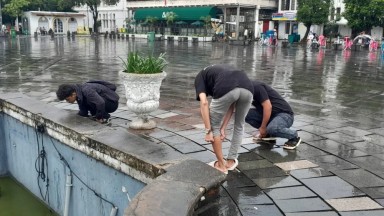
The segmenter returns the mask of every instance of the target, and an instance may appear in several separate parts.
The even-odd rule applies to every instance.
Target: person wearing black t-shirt
[[[288,139],[288,140],[283,147],[286,149],[294,149],[301,143],[301,139],[298,135],[297,131],[290,129],[294,120],[294,114],[290,106],[280,95],[280,94],[271,87],[264,83],[259,81],[252,81],[253,87],[253,100],[252,105],[255,107],[250,109],[246,117],[245,121],[252,126],[259,130],[259,134],[254,138],[257,140],[275,140],[271,137],[279,137]]]
[[[234,170],[237,166],[238,149],[242,142],[242,138],[245,124],[245,118],[251,105],[252,99],[253,86],[245,72],[230,65],[213,65],[205,68],[197,74],[195,80],[196,98],[200,103],[200,108],[202,117],[205,127],[205,141],[212,143],[213,149],[217,160],[208,164],[227,174],[228,170]],[[226,160],[224,159],[222,151],[222,142],[225,137],[225,129],[233,113],[235,114],[234,122],[234,126],[230,149]],[[207,96],[212,96],[211,104],[208,101]]]

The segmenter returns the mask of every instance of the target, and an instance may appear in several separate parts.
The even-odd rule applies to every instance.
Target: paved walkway
[[[280,49],[234,46],[218,43],[205,43],[201,44],[157,42],[153,44],[138,40],[134,42],[103,39],[97,41],[87,38],[78,38],[71,40],[64,38],[53,39],[45,38],[34,39],[26,38],[15,41],[0,40],[0,76],[0,91],[15,91],[24,93],[47,103],[76,113],[77,105],[56,101],[55,92],[58,85],[64,82],[74,83],[94,79],[103,79],[119,83],[117,72],[121,67],[119,56],[125,56],[128,50],[152,50],[157,53],[166,51],[169,59],[168,75],[162,86],[162,92],[159,110],[151,114],[158,124],[157,129],[145,131],[128,130],[152,141],[165,143],[181,153],[204,162],[209,162],[215,159],[211,145],[205,142],[202,124],[193,86],[194,77],[200,69],[209,64],[226,62],[244,68],[252,79],[260,79],[276,88],[291,104],[296,114],[293,127],[298,129],[303,142],[296,150],[286,150],[282,148],[285,140],[279,138],[275,144],[255,143],[252,139],[252,134],[256,131],[248,125],[240,152],[238,170],[229,172],[227,180],[216,194],[208,196],[197,211],[199,215],[226,215],[230,216],[243,215],[287,215],[291,216],[308,215],[325,216],[384,215],[384,81],[383,58],[377,53],[323,50],[317,51],[298,48]],[[134,115],[126,110],[123,86],[119,85],[118,91],[122,98],[120,108],[113,114],[112,127],[126,127]],[[223,143],[224,153],[228,151],[229,141]]]

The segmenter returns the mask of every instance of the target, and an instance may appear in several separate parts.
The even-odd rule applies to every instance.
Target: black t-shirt
[[[252,81],[254,88],[253,96],[253,100],[252,104],[256,107],[257,112],[258,112],[263,115],[263,111],[262,102],[269,99],[272,105],[272,112],[271,117],[274,117],[276,114],[281,113],[288,113],[292,115],[293,115],[293,113],[292,109],[288,103],[282,98],[278,92],[268,85],[262,82],[258,81]]]
[[[207,94],[207,96],[211,96],[215,99],[219,98],[223,96],[227,93],[236,88],[243,88],[249,90],[252,94],[253,90],[253,86],[252,83],[247,76],[244,71],[236,68],[230,65],[219,64],[221,65],[216,65],[208,66],[198,73],[195,79],[196,99],[200,101],[199,94],[203,92]]]

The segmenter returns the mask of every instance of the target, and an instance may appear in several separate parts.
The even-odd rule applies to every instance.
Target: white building
[[[60,12],[38,11],[28,11],[30,12],[25,12],[23,16],[21,22],[24,30],[26,28],[31,35],[35,32],[39,32],[44,29],[47,33],[51,29],[56,34],[66,34],[67,31],[74,32],[79,32],[79,22],[83,19],[84,15],[83,14],[67,12]]]
[[[99,27],[99,32],[107,32],[116,31],[116,29],[119,29],[119,32],[122,28],[126,29],[126,19],[129,17],[127,8],[128,2],[125,0],[121,0],[115,5],[107,5],[103,3],[100,4],[97,9],[98,11],[98,18],[101,22],[101,27]],[[87,28],[93,28],[93,18],[91,10],[85,5],[80,7],[75,7],[74,10],[85,15],[81,23],[81,25]]]

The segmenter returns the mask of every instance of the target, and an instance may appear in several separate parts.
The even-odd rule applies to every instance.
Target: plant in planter
[[[165,59],[165,53],[163,53],[158,56],[145,56],[141,55],[137,52],[130,52],[125,60],[122,59],[124,69],[118,73],[123,80],[123,82],[125,87],[128,110],[134,112],[138,117],[130,123],[129,127],[135,129],[151,129],[156,127],[156,122],[148,118],[149,113],[155,111],[159,106],[160,92],[160,88],[162,81],[166,76],[166,72],[164,72],[167,62]]]

